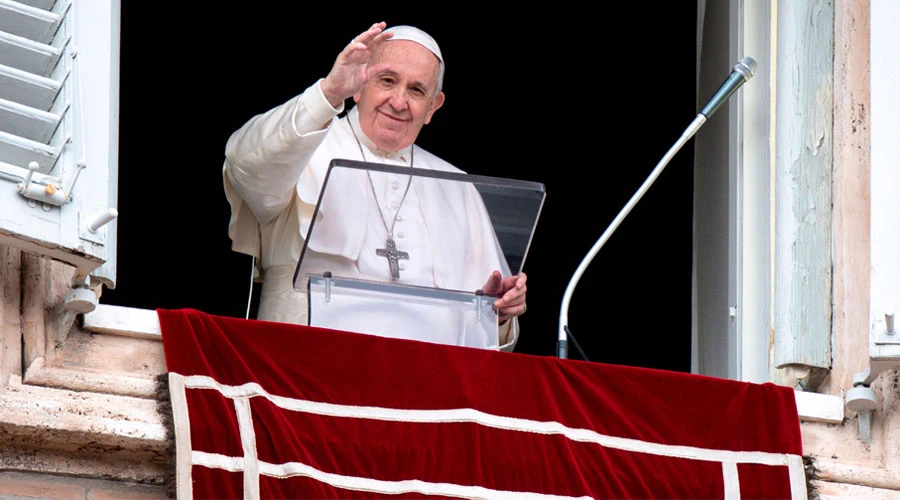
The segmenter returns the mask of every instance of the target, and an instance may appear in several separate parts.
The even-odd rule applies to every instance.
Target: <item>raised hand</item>
[[[337,109],[346,99],[361,91],[365,85],[369,76],[378,71],[377,67],[369,67],[368,63],[378,47],[382,42],[392,37],[394,33],[384,33],[386,22],[379,22],[372,25],[369,29],[358,35],[339,53],[329,73],[322,82],[321,89],[327,100]]]

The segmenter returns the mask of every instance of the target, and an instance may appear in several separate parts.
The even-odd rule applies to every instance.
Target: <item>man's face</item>
[[[372,77],[361,92],[353,97],[358,106],[360,125],[363,131],[379,148],[389,151],[396,151],[413,144],[422,127],[430,121],[435,111],[443,104],[444,96],[442,92],[435,94],[439,68],[439,61],[433,53],[418,43],[406,40],[384,42],[370,62],[370,66],[380,63],[387,63],[386,68]]]

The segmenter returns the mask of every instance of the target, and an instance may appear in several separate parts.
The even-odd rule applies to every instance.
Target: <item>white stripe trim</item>
[[[231,457],[219,454],[192,450],[192,459],[193,465],[198,465],[213,468],[225,470],[229,472],[241,472],[244,468],[244,461],[243,457]]]
[[[243,478],[244,500],[258,500],[260,497],[259,474],[259,467],[256,443],[250,406],[248,399],[234,399],[234,404],[244,456],[244,467]]]
[[[272,464],[259,460],[259,470],[262,475],[280,478],[299,476],[307,477],[342,489],[387,494],[415,493],[472,499],[501,500],[592,500],[589,496],[574,497],[517,491],[494,490],[482,487],[466,486],[447,483],[434,483],[417,480],[387,481],[328,473],[298,462],[291,462],[283,464]],[[219,468],[235,472],[239,471],[243,460],[232,457],[195,451],[193,455],[194,464],[214,468]]]
[[[724,490],[724,500],[740,500],[741,496],[739,476],[737,466],[737,464],[732,462],[723,462],[722,467]]]
[[[542,434],[558,434],[574,441],[593,443],[610,448],[656,455],[719,462],[747,463],[788,466],[790,457],[800,457],[792,454],[751,451],[737,451],[709,449],[687,446],[669,445],[604,435],[588,429],[573,429],[557,422],[545,422],[494,415],[469,408],[436,410],[411,410],[341,405],[308,401],[271,395],[255,383],[232,386],[221,384],[207,376],[189,376],[185,378],[185,387],[218,390],[227,398],[265,397],[277,406],[284,409],[321,415],[402,422],[431,423],[470,422],[501,429]]]
[[[186,396],[183,375],[169,372],[169,389],[175,438],[176,480],[176,494],[177,500],[189,500],[193,498],[191,470],[192,466],[190,424],[186,400]]]
[[[793,455],[788,457],[788,463],[790,484],[792,499],[799,500],[808,500],[808,493],[806,481],[806,474],[802,456]]]

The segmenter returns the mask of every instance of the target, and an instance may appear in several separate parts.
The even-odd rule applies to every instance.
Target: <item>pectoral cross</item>
[[[409,259],[409,253],[397,250],[395,241],[391,238],[386,238],[386,248],[380,249],[376,249],[376,255],[387,258],[389,265],[392,281],[398,281],[400,277],[399,272],[399,259]]]

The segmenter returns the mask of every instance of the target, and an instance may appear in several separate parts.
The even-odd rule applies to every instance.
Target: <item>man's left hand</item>
[[[526,304],[527,278],[526,274],[523,272],[515,276],[509,276],[504,278],[499,271],[494,271],[481,290],[486,294],[498,296],[493,305],[499,316],[499,321],[503,323],[514,317],[518,316],[526,312],[527,308]]]

